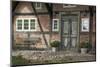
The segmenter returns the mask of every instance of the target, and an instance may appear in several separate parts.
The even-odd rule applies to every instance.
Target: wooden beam
[[[53,4],[51,3],[45,3],[45,5],[48,11],[50,17],[49,28],[50,32],[49,30],[50,34],[50,38],[49,42],[51,42],[52,36],[52,25],[53,13]]]
[[[83,35],[89,35],[89,32],[81,32],[78,34]],[[97,32],[93,32],[90,34],[95,34]]]
[[[11,21],[11,49],[14,49],[15,42],[14,37],[14,16],[12,16]]]
[[[14,12],[16,8],[19,3],[20,2],[12,1],[12,12]]]
[[[50,32],[52,32],[52,25],[53,13],[53,4],[49,3],[45,3],[45,5],[48,11],[50,18]]]
[[[19,13],[14,12],[12,13],[13,17],[15,15],[35,15],[35,13]],[[50,13],[48,12],[37,12],[38,15],[48,15],[49,14],[50,16]],[[60,11],[55,11],[58,12],[62,12]],[[55,12],[54,10],[52,13]],[[64,12],[64,11],[63,10],[63,12]],[[68,10],[68,12],[69,12],[69,11]],[[83,11],[82,10],[82,12],[83,12]],[[89,12],[89,11],[88,10],[88,12]],[[95,11],[94,10],[94,12],[95,12]]]
[[[16,2],[12,1],[11,6],[12,4],[11,10],[12,14],[10,15],[12,15],[11,22],[11,40],[12,38],[11,43],[12,44],[11,47],[13,50],[14,48],[15,43],[14,36],[14,17],[13,12],[14,12],[16,8],[19,3],[20,2]]]
[[[45,32],[47,31],[40,32],[42,31],[30,31],[30,35],[31,33],[40,34],[50,34],[50,31]],[[17,31],[14,33],[26,33],[23,31],[19,32]],[[58,34],[60,32],[51,32],[54,34]]]
[[[89,42],[92,46],[93,49],[92,38],[93,26],[93,9],[94,7],[93,6],[89,6],[90,14],[90,19],[89,30],[90,28],[89,33]]]
[[[18,15],[35,15],[35,13],[15,13],[15,12],[11,15],[15,15],[13,16]],[[46,12],[40,12],[36,14],[40,15],[48,15],[50,13]]]
[[[36,10],[33,3],[31,3],[33,10],[37,18],[37,19],[41,32],[43,32],[43,29],[40,22],[37,11]],[[43,37],[47,47],[48,47],[48,44],[44,34],[42,34]]]

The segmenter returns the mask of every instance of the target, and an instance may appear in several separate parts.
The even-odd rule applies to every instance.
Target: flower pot
[[[86,54],[87,52],[87,48],[81,48],[81,52],[82,54]]]
[[[54,47],[52,47],[52,52],[56,52],[56,48]]]

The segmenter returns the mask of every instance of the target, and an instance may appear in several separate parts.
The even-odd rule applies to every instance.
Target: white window
[[[37,23],[36,24],[37,20],[35,19],[31,19],[30,22],[30,30],[32,31],[36,31]]]
[[[81,31],[84,32],[89,32],[89,18],[82,18],[81,21]]]
[[[53,19],[52,27],[52,31],[59,31],[59,19]]]
[[[42,8],[42,4],[40,3],[35,3],[36,10],[37,9],[41,9]]]
[[[65,8],[76,7],[76,5],[68,4],[63,4],[63,8]]]
[[[16,23],[16,31],[36,31],[37,23],[37,18],[17,18]]]
[[[18,31],[22,30],[22,19],[18,19],[17,22],[16,26],[17,30],[20,30]]]
[[[29,28],[29,20],[28,19],[24,19],[24,30],[27,30],[28,32]]]

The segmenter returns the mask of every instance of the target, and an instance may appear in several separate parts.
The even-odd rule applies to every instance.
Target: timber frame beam
[[[35,14],[37,18],[37,19],[41,32],[44,32],[40,22],[38,14],[34,6],[33,2],[31,2],[32,7]],[[43,37],[46,45],[48,48],[48,43],[46,39],[45,34],[42,34]]]
[[[14,11],[13,15],[15,16],[16,15],[35,15],[35,13],[16,13]],[[36,14],[40,15],[48,15],[50,13],[46,12],[40,12]]]
[[[50,30],[50,38],[49,42],[51,42],[52,32],[52,25],[53,13],[53,4],[51,3],[45,3],[45,5],[48,11],[50,17],[50,21],[49,25],[51,26],[49,26]]]
[[[11,35],[12,40],[11,44],[12,42],[12,44],[11,48],[14,49],[15,42],[14,37],[14,15],[12,14],[11,22],[12,20],[11,25],[12,26],[11,29],[12,35],[11,33],[12,37]],[[12,4],[11,12],[13,13],[14,12],[16,8],[19,3],[20,2],[16,2],[12,1],[11,6]]]
[[[93,49],[92,39],[93,33],[92,35],[93,31],[93,26],[92,28],[93,24],[93,6],[89,6],[90,14],[90,19],[89,30],[90,28],[89,35],[89,42],[92,46]]]

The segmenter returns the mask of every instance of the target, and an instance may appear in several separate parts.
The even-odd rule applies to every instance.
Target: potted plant
[[[55,52],[56,52],[57,48],[58,46],[59,48],[60,42],[58,41],[54,41],[50,43],[51,47],[52,47],[52,51]]]
[[[88,42],[82,42],[80,45],[82,55],[83,54],[87,53],[88,50],[92,47],[90,43]]]

